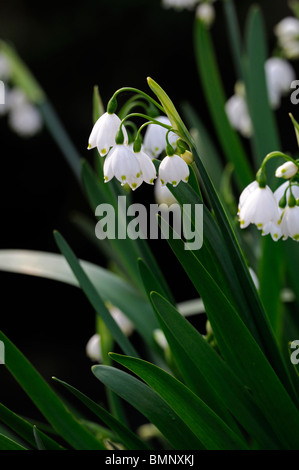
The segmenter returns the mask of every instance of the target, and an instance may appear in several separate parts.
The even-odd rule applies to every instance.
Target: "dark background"
[[[151,76],[168,92],[178,108],[183,100],[191,102],[210,129],[210,120],[201,90],[193,54],[193,12],[164,10],[159,1],[131,0],[91,0],[67,2],[53,0],[49,2],[3,0],[0,9],[0,37],[13,43],[47,94],[82,157],[92,161],[90,152],[86,150],[88,137],[92,126],[92,101],[93,85],[98,84],[105,105],[115,90],[123,86],[132,86],[148,92],[146,77]],[[1,172],[0,199],[1,217],[0,248],[15,248],[58,252],[52,233],[56,228],[64,235],[78,256],[104,266],[107,261],[84,238],[71,221],[72,211],[79,211],[92,216],[90,209],[60,151],[45,129],[33,139],[21,139],[9,129],[5,118],[0,118],[1,150]],[[65,380],[94,398],[99,397],[103,389],[90,372],[91,362],[85,356],[85,344],[94,331],[94,313],[80,290],[57,282],[14,274],[0,272],[1,292],[0,300],[1,318],[1,329],[25,354],[48,381],[54,375]],[[235,77],[228,47],[227,35],[221,4],[216,2],[217,19],[212,29],[219,65],[228,97],[232,94]],[[178,301],[183,301],[196,295],[173,258],[168,258],[167,244],[157,244],[152,247],[156,255],[167,261],[162,267]],[[34,410],[7,372],[0,368],[0,401],[24,415],[35,415]],[[281,19],[291,13],[285,1],[265,0],[260,2],[266,22],[269,51],[274,47],[273,26]],[[295,146],[293,132],[283,113],[279,110],[283,137],[288,149]],[[242,32],[245,26],[248,9],[252,2],[243,0],[236,2]],[[140,188],[138,198],[152,198],[151,192]]]

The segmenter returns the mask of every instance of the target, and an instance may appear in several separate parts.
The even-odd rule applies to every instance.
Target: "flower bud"
[[[287,162],[277,168],[275,174],[276,177],[281,178],[288,179],[292,177],[297,173],[298,169],[297,165],[290,161]]]
[[[181,154],[181,158],[188,164],[191,164],[194,160],[193,154],[190,151],[186,150],[185,152]]]

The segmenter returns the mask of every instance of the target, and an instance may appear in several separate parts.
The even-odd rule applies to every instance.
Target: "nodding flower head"
[[[138,160],[132,150],[127,145],[123,144],[117,144],[111,151],[105,160],[103,169],[104,175],[104,181],[107,182],[111,180],[115,176],[119,180],[122,185],[127,184],[131,187],[132,191],[136,189],[141,185],[143,181],[141,168]]]
[[[145,152],[152,156],[152,158],[157,158],[166,148],[166,139],[167,129],[157,124],[152,124],[148,125],[144,138],[143,144]],[[179,138],[174,132],[169,132],[168,139],[170,144],[174,144]],[[171,124],[169,120],[166,116],[158,116],[155,120],[170,126]]]
[[[238,215],[241,228],[246,228],[251,223],[256,225],[259,229],[263,229],[264,225],[271,221],[277,223],[279,219],[279,215],[278,206],[272,190],[267,186],[261,188],[256,180],[245,188],[240,197]]]
[[[116,114],[110,114],[106,112],[98,119],[94,125],[88,140],[88,149],[91,149],[97,147],[99,154],[103,157],[109,152],[110,148],[116,145],[116,141],[115,139],[120,127],[121,121]],[[124,143],[128,144],[128,136],[125,128],[122,125],[122,129],[124,136]]]
[[[159,175],[162,185],[169,183],[174,186],[178,185],[180,181],[187,182],[189,177],[189,168],[186,162],[178,155],[175,154],[171,156],[166,156],[162,161],[159,168]]]

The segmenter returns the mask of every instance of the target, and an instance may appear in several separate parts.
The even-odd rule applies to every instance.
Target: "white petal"
[[[145,152],[141,151],[137,153],[135,153],[135,155],[139,163],[142,173],[143,179],[146,183],[150,184],[154,184],[154,181],[157,176],[156,168],[151,159]]]
[[[299,206],[291,207],[287,206],[283,213],[282,219],[281,222],[281,228],[284,240],[285,239],[289,237],[293,238],[294,240],[299,241]]]
[[[266,61],[265,66],[265,70],[268,92],[270,102],[271,106],[275,109],[280,105],[281,96],[290,91],[291,83],[296,77],[294,69],[288,61],[278,57],[271,57]]]
[[[177,155],[170,156],[166,156],[162,161],[159,168],[159,176],[163,186],[165,183],[170,183],[174,186],[177,186],[181,180],[187,183],[189,175],[189,169],[186,163],[181,157]]]
[[[98,334],[94,334],[89,340],[86,346],[86,353],[89,358],[93,361],[100,362],[102,361],[101,350],[101,340],[99,335]]]
[[[153,158],[157,158],[166,148],[166,137],[167,129],[157,124],[151,124],[147,126],[147,127],[143,143],[144,149],[146,153],[150,154]],[[166,116],[160,116],[154,119],[166,125],[172,126],[169,120]],[[171,131],[168,136],[170,144],[173,145],[179,137]]]
[[[106,112],[98,119],[94,125],[90,135],[89,140],[88,148],[91,149],[97,147],[100,154],[102,156],[106,155],[111,147],[116,145],[115,139],[116,135],[119,130],[121,122],[120,118],[115,114],[110,114]],[[128,143],[128,138],[126,130],[122,125],[122,130],[124,134],[125,143]]]
[[[115,177],[123,184],[127,183],[134,189],[140,185],[142,181],[142,175],[140,166],[136,157],[127,145],[117,145],[113,150],[113,155],[112,166]]]
[[[294,38],[298,36],[299,34],[299,21],[297,18],[293,17],[287,17],[282,20],[276,25],[274,30],[276,35],[281,38]]]
[[[165,185],[163,186],[161,182],[159,177],[158,177],[155,183],[154,190],[154,194],[157,204],[167,204],[165,205],[170,206],[173,204],[178,204],[178,202],[169,189]]]
[[[282,233],[280,225],[271,221],[270,221],[263,226],[262,233],[263,236],[270,234],[272,238],[274,241],[278,241],[282,236]]]
[[[232,127],[237,130],[245,137],[250,137],[252,134],[252,125],[248,110],[247,104],[243,96],[236,94],[229,98],[225,105],[225,110]]]
[[[114,172],[112,164],[113,158],[113,151],[111,151],[105,159],[104,163],[103,168],[104,181],[107,182],[111,180],[114,176]]]
[[[245,228],[251,223],[255,224],[261,230],[265,224],[271,221],[278,222],[279,217],[279,213],[277,203],[273,193],[267,185],[265,188],[258,187],[247,196],[245,202],[241,207],[239,213],[239,217],[241,228]]]

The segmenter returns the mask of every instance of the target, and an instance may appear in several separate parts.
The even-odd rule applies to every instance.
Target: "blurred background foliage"
[[[2,0],[0,8],[0,36],[14,45],[45,91],[81,155],[92,162],[92,153],[87,151],[87,141],[92,125],[92,100],[93,86],[98,84],[104,106],[115,90],[123,86],[131,86],[147,91],[146,77],[150,76],[164,88],[179,108],[183,101],[191,102],[209,129],[210,123],[194,60],[193,35],[194,12],[164,10],[159,0],[91,0],[67,2],[55,0],[44,3],[33,0]],[[104,265],[106,261],[100,252],[87,242],[72,221],[72,213],[79,211],[92,216],[88,205],[69,168],[48,132],[44,129],[35,137],[28,139],[20,138],[9,129],[5,118],[0,118],[1,151],[1,182],[0,189],[1,233],[1,248],[16,248],[58,252],[53,237],[53,230],[58,229],[70,243],[78,257]],[[97,398],[100,386],[90,372],[91,361],[85,356],[85,344],[94,331],[94,313],[81,290],[52,281],[1,272],[1,328],[32,362],[48,381],[53,374],[71,383],[92,398]],[[235,79],[221,3],[216,3],[216,20],[211,29],[227,96],[232,96]],[[196,295],[173,256],[169,257],[166,242],[156,242],[152,247],[171,286],[175,289],[177,301],[183,301]],[[265,22],[270,54],[275,45],[273,26],[291,13],[285,0],[260,0]],[[5,373],[5,385],[0,387],[0,401],[20,413],[24,412],[23,401],[27,401],[28,415],[36,416],[36,411],[8,374]],[[284,151],[296,151],[296,141],[288,116],[290,102],[287,96],[278,112],[278,121],[282,137]],[[235,0],[242,32],[245,26],[246,17],[251,0]],[[153,203],[153,188],[140,188],[134,197]],[[298,119],[294,105],[293,114]]]

